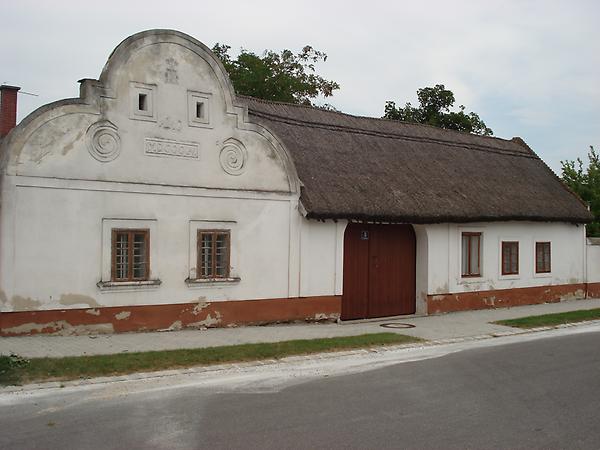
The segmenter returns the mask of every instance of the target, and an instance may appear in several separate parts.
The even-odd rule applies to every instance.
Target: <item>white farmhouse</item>
[[[81,79],[81,97],[52,103],[36,110],[15,127],[16,87],[1,86],[0,157],[0,334],[112,332],[218,326],[300,320],[350,319],[445,312],[582,298],[600,293],[600,276],[588,274],[588,261],[600,262],[600,253],[586,243],[584,224],[592,219],[587,209],[520,138],[505,140],[236,96],[223,66],[206,46],[186,34],[168,30],[150,30],[129,37],[113,51],[98,80]]]

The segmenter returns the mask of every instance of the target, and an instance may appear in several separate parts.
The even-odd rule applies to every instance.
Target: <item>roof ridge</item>
[[[354,118],[391,123],[398,123],[410,126],[428,128],[444,133],[465,135],[474,137],[501,141],[509,144],[514,138],[508,139],[495,136],[489,136],[470,133],[465,131],[443,128],[434,126],[434,125],[390,119],[382,117],[376,117],[352,114],[341,111],[325,109],[317,106],[292,103],[281,101],[268,100],[241,94],[236,94],[236,97],[243,99],[249,99],[261,103],[288,106],[299,108],[316,110],[335,115],[340,115]],[[321,122],[312,122],[316,124]]]
[[[442,139],[417,136],[411,136],[398,133],[392,133],[362,129],[360,128],[341,125],[336,125],[319,122],[301,120],[264,112],[260,112],[252,110],[251,113],[256,116],[265,118],[288,124],[295,125],[307,124],[317,128],[351,132],[358,134],[377,136],[395,139],[409,140],[411,141],[436,143],[459,148],[468,148],[474,150],[511,156],[533,159],[541,159],[533,152],[520,152],[474,143],[463,143]]]

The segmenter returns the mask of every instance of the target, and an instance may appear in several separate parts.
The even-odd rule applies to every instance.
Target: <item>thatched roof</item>
[[[263,101],[247,97],[238,97],[247,105],[250,119],[266,127],[282,141],[291,155],[302,184],[301,201],[308,218],[371,220],[416,223],[465,222],[511,220],[554,221],[581,223],[590,221],[592,217],[581,200],[567,188],[536,154],[519,137],[508,140],[440,129],[433,127],[372,118],[359,117],[310,107]]]

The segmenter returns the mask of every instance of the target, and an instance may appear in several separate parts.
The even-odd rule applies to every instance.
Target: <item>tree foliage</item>
[[[600,236],[600,164],[599,155],[591,145],[588,154],[588,163],[585,169],[584,164],[580,157],[575,161],[569,160],[561,161],[562,171],[562,180],[590,206],[591,211],[594,216],[594,222],[587,225],[587,236]]]
[[[451,109],[456,101],[453,92],[445,88],[444,84],[438,84],[433,87],[420,88],[417,92],[418,99],[420,104],[419,107],[413,107],[410,102],[406,103],[404,107],[397,107],[394,101],[387,101],[385,107],[384,118],[431,125],[437,127],[467,132],[482,135],[493,135],[492,131],[476,113],[472,112],[466,113],[463,105],[459,105],[459,111],[452,111]]]
[[[319,96],[329,97],[340,87],[337,82],[327,80],[316,73],[315,64],[327,61],[327,55],[307,45],[297,55],[289,50],[284,50],[279,53],[266,49],[261,56],[243,49],[235,59],[229,55],[230,46],[217,43],[212,50],[221,60],[233,84],[236,93],[268,100],[308,105],[312,105],[312,100]],[[329,104],[325,108],[332,108]]]

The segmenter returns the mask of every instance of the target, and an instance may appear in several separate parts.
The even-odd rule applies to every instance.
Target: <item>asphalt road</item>
[[[591,332],[460,351],[436,358],[398,364],[350,375],[321,377],[312,381],[295,380],[292,385],[233,388],[221,387],[218,382],[202,386],[190,384],[130,392],[116,388],[97,391],[65,389],[51,395],[36,395],[0,402],[0,449],[114,449],[229,448],[252,449],[388,448],[485,449],[491,448],[600,449],[600,332]]]

